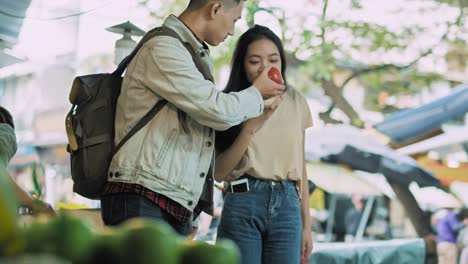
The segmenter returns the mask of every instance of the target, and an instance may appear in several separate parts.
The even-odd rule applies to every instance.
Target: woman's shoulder
[[[301,92],[297,90],[292,87],[288,87],[287,90],[286,94],[295,102],[298,103],[302,103],[306,102],[306,98],[305,97]]]

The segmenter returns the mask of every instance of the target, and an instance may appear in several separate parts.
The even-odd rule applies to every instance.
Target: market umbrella
[[[408,187],[414,196],[420,207],[422,209],[426,211],[430,211],[434,212],[439,209],[448,208],[462,208],[463,206],[462,202],[457,199],[454,195],[443,190],[438,188],[432,187],[427,187],[421,188],[413,183]]]
[[[442,124],[454,119],[463,118],[468,111],[468,84],[463,84],[454,88],[452,94],[415,108],[399,111],[386,117],[384,121],[375,125],[374,128],[390,138],[395,145],[403,145],[420,140],[425,137],[429,136],[441,128]]]
[[[320,162],[309,162],[307,165],[307,171],[308,179],[320,188],[330,193],[353,195],[351,194],[357,194],[365,196],[377,195],[381,195],[384,193],[378,188],[364,179],[358,176],[356,172],[343,165]]]
[[[344,164],[355,170],[360,170],[372,173],[381,173],[390,181],[399,183],[406,186],[410,183],[414,181],[420,186],[433,186],[440,187],[440,181],[429,172],[421,168],[415,160],[392,149],[376,140],[369,134],[364,131],[348,125],[328,125],[319,129],[311,129],[306,132],[306,160],[311,161],[321,160],[332,163]]]
[[[450,191],[456,195],[466,208],[467,206],[468,208],[468,182],[454,181],[450,186]]]

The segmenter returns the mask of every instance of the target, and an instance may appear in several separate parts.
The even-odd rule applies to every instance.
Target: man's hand
[[[312,251],[313,245],[310,228],[304,228],[302,232],[302,238],[301,257],[301,264],[305,264],[309,263],[309,259],[311,255]]]
[[[267,66],[262,72],[255,80],[252,85],[257,88],[264,99],[268,99],[272,97],[280,95],[284,93],[285,87],[283,84],[279,84],[271,80],[268,76],[268,71],[270,70],[271,66]]]
[[[242,128],[242,130],[247,132],[251,134],[253,134],[258,131],[274,112],[278,107],[283,100],[286,95],[281,95],[276,98],[272,98],[273,102],[270,106],[265,106],[264,111],[261,115],[255,118],[250,119],[243,123]]]

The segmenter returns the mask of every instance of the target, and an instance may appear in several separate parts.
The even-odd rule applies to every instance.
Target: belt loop
[[[282,187],[283,191],[287,191],[287,186],[286,182],[288,181],[283,180],[281,181],[280,182],[280,183]]]
[[[250,190],[255,190],[256,188],[257,181],[252,177],[247,177],[247,179],[249,183]]]

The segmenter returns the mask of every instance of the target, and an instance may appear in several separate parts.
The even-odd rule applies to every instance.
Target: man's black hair
[[[199,9],[209,3],[212,0],[190,0],[189,4],[188,5],[188,9],[193,10]],[[228,8],[230,8],[235,6],[239,4],[241,2],[239,1],[244,1],[246,0],[219,0]]]

